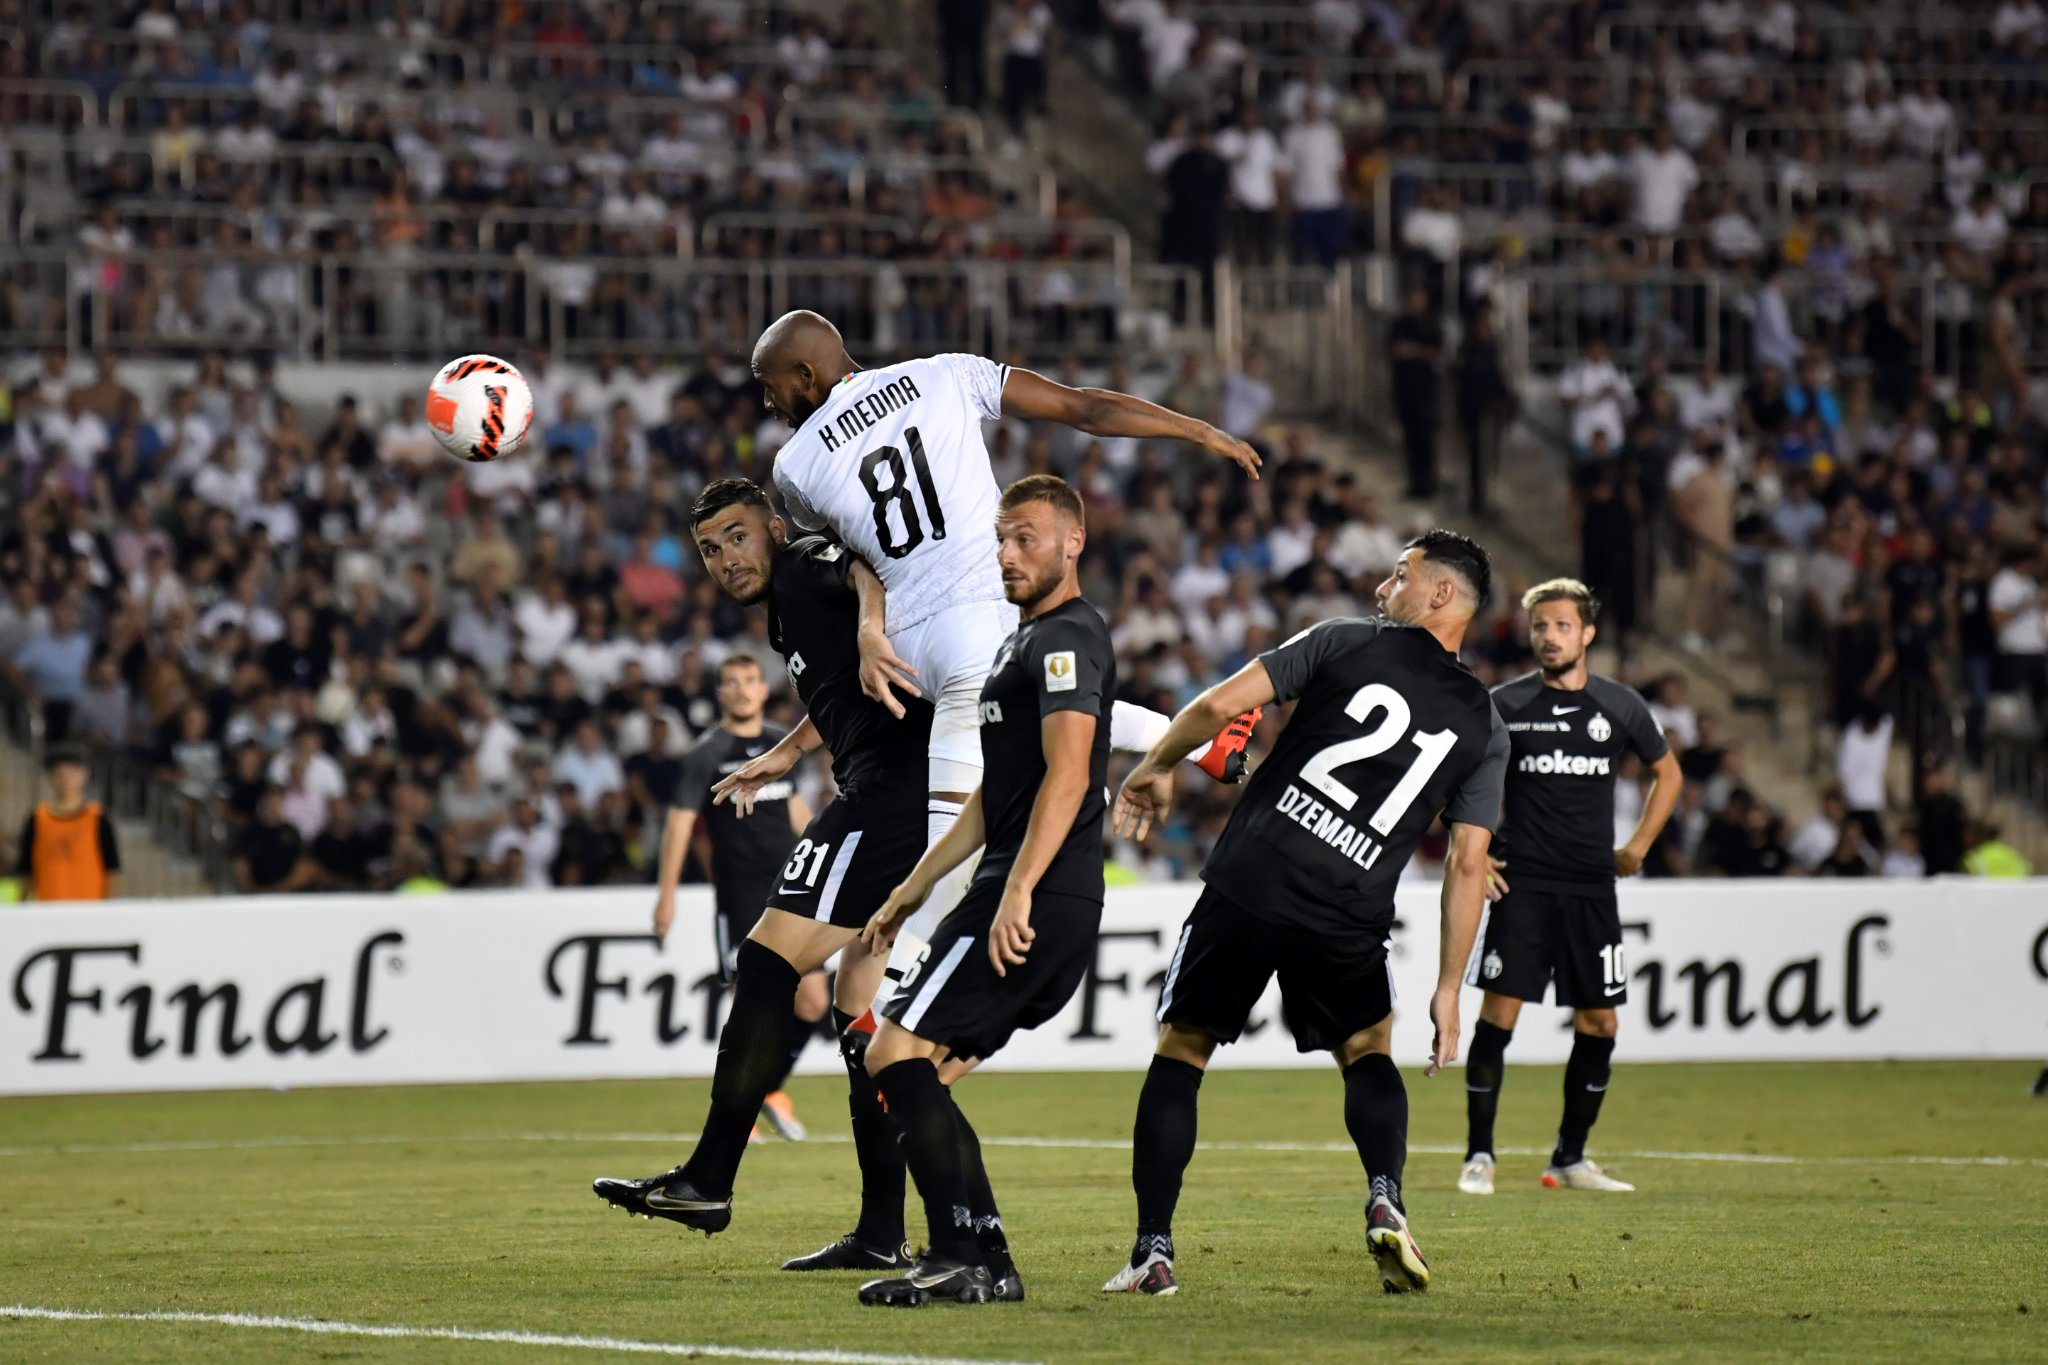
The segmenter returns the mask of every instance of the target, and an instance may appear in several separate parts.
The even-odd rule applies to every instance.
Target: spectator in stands
[[[45,733],[51,740],[62,740],[69,734],[73,712],[85,690],[87,669],[93,650],[92,638],[81,625],[78,605],[68,597],[59,600],[50,610],[47,629],[30,635],[15,653],[6,671],[13,682],[41,700],[44,709]]]
[[[235,885],[244,894],[297,891],[303,888],[309,875],[303,859],[303,838],[299,830],[284,819],[285,788],[273,782],[264,786],[256,806],[254,820],[243,833],[235,857]]]
[[[1328,268],[1347,250],[1349,231],[1342,182],[1346,159],[1342,136],[1332,118],[1324,95],[1309,95],[1297,120],[1287,128],[1282,141],[1281,168],[1293,217],[1294,247],[1297,260],[1312,260]]]
[[[1427,289],[1417,284],[1408,291],[1406,311],[1389,327],[1387,345],[1396,410],[1401,429],[1408,477],[1407,497],[1419,501],[1435,497],[1438,475],[1436,443],[1440,403],[1436,379],[1443,360],[1443,332]]]
[[[50,796],[35,805],[19,830],[14,874],[29,898],[50,902],[107,900],[118,896],[121,861],[118,840],[111,817],[86,795],[89,772],[83,752],[60,744],[45,751],[44,766]]]

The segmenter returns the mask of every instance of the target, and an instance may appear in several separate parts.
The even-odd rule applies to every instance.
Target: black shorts
[[[1072,998],[1092,964],[1103,907],[1100,900],[1053,893],[1034,894],[1031,921],[1036,936],[1023,962],[998,977],[988,957],[988,933],[1000,904],[1004,881],[994,877],[973,882],[959,904],[941,921],[924,953],[909,969],[882,1014],[920,1038],[945,1045],[957,1058],[987,1058],[999,1050],[1018,1029],[1032,1029],[1056,1016]]]
[[[1615,896],[1517,888],[1492,905],[1479,952],[1470,969],[1467,982],[1489,992],[1532,1002],[1543,1001],[1546,986],[1555,979],[1556,1004],[1583,1009],[1612,1008],[1627,1001],[1627,982],[1617,901]]]
[[[1161,989],[1157,1020],[1199,1029],[1223,1044],[1236,1041],[1271,979],[1278,974],[1285,1020],[1300,1052],[1331,1051],[1356,1034],[1384,1020],[1393,1011],[1393,991],[1385,930],[1362,930],[1344,939],[1259,918],[1213,888],[1205,888],[1184,924]]]
[[[767,906],[804,918],[844,928],[861,929],[917,864],[927,845],[927,795],[921,785],[907,796],[890,793],[863,799],[835,799],[813,818],[766,897]]]

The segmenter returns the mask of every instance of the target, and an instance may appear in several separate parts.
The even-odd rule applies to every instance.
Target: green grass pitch
[[[1427,1296],[1383,1297],[1362,1244],[1362,1176],[1342,1132],[1340,1084],[1331,1072],[1217,1072],[1204,1086],[1201,1139],[1176,1226],[1183,1290],[1176,1299],[1104,1298],[1098,1288],[1129,1248],[1128,1138],[1136,1074],[975,1076],[964,1087],[1031,1296],[1027,1304],[901,1312],[859,1308],[853,1278],[789,1275],[775,1267],[850,1226],[857,1185],[840,1086],[821,1078],[792,1086],[818,1141],[755,1147],[743,1169],[733,1229],[714,1240],[607,1211],[588,1190],[597,1173],[645,1174],[682,1158],[707,1090],[704,1082],[564,1084],[0,1100],[0,1360],[517,1360],[605,1358],[558,1344],[328,1335],[191,1322],[25,1319],[6,1308],[261,1315],[753,1349],[776,1361],[836,1350],[932,1360],[1068,1362],[1344,1362],[1364,1360],[2048,1359],[2048,1103],[2027,1097],[2031,1065],[1975,1064],[1619,1066],[1593,1153],[1641,1189],[1633,1196],[1546,1192],[1536,1184],[1557,1112],[1558,1069],[1509,1066],[1501,1118],[1501,1192],[1487,1200],[1456,1194],[1463,1077],[1406,1071],[1413,1109],[1407,1202],[1437,1279]],[[1073,1139],[1071,1146],[1000,1145],[1002,1138]]]

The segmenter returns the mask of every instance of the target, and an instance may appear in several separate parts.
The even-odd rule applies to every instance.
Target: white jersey
[[[892,636],[956,605],[1004,601],[994,527],[1000,497],[982,433],[982,421],[998,419],[1009,367],[969,354],[947,354],[854,373],[839,384],[778,452],[772,474],[787,515],[807,530],[831,532],[873,566],[887,592],[887,631]]]

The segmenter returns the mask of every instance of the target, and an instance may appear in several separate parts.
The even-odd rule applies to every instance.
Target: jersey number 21
[[[1301,779],[1320,789],[1339,809],[1353,810],[1359,795],[1335,776],[1334,769],[1380,755],[1407,736],[1420,752],[1367,821],[1370,827],[1382,835],[1388,835],[1420,794],[1425,785],[1456,744],[1456,734],[1450,730],[1408,734],[1413,712],[1405,698],[1386,684],[1375,683],[1359,688],[1345,708],[1345,715],[1362,725],[1376,710],[1384,713],[1378,724],[1359,737],[1331,744],[1314,754],[1301,768]]]

